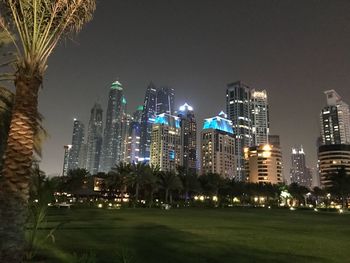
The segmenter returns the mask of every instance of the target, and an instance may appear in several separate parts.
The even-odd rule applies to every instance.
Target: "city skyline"
[[[130,111],[142,103],[146,86],[151,81],[174,88],[177,96],[175,108],[187,101],[193,106],[198,114],[199,125],[203,119],[225,109],[225,91],[227,83],[240,80],[259,90],[267,90],[269,95],[271,134],[280,134],[284,160],[285,164],[289,163],[288,152],[293,145],[303,144],[308,157],[308,166],[316,166],[316,140],[319,134],[319,110],[325,106],[323,90],[335,89],[346,101],[350,101],[350,92],[347,88],[350,79],[347,73],[349,67],[347,48],[350,42],[348,35],[349,27],[343,22],[350,7],[346,2],[333,7],[330,2],[320,3],[316,6],[311,3],[296,4],[288,1],[272,7],[267,1],[263,6],[258,4],[252,5],[238,1],[234,3],[224,1],[222,6],[218,7],[210,5],[210,1],[203,1],[195,24],[189,15],[196,5],[179,1],[167,7],[158,2],[158,7],[152,10],[144,4],[126,3],[106,3],[98,9],[94,20],[75,42],[60,47],[52,58],[41,96],[40,110],[46,118],[44,124],[51,136],[44,144],[44,156],[42,167],[48,174],[61,173],[63,158],[62,145],[70,143],[72,118],[76,117],[87,124],[89,108],[100,96],[99,103],[106,106],[108,84],[118,78],[124,85]],[[117,30],[117,37],[112,37],[102,46],[94,40],[100,34],[96,31],[109,21],[110,25],[109,30]],[[171,12],[173,7],[185,10],[175,22],[161,18],[175,15]],[[215,18],[210,31],[195,30],[199,22],[206,28],[210,28],[211,22],[205,16],[212,12]],[[118,25],[119,20],[128,17],[138,17],[132,24]],[[170,33],[163,37],[154,32],[153,27],[157,29],[167,27]],[[156,48],[149,47],[149,41],[141,41],[147,32],[153,43],[158,43]],[[130,48],[123,44],[122,38],[134,39]],[[244,23],[236,27],[234,22],[241,17],[245,17]],[[141,26],[135,35],[129,35],[130,30],[135,30],[135,25]],[[65,98],[67,106],[62,110],[59,100]],[[239,42],[235,43],[235,33],[241,33]],[[119,18],[111,23],[108,17],[115,18],[113,11]],[[235,18],[231,17],[232,9],[238,10]],[[101,49],[97,56],[90,51],[97,49]],[[258,46],[251,44],[257,41],[265,44]],[[303,129],[295,124],[304,122]],[[159,20],[165,21],[164,25],[156,24]],[[147,18],[148,24],[139,24]],[[58,127],[57,119],[63,120]],[[277,30],[271,31],[277,23]],[[302,22],[294,23],[297,18]],[[151,14],[160,14],[153,18]],[[290,169],[285,165],[285,172]],[[186,29],[187,24],[193,25]],[[265,22],[265,16],[270,18]],[[168,40],[174,40],[174,45]]]

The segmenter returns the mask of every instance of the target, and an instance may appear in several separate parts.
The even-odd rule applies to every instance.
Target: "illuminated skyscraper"
[[[128,132],[128,134],[126,142],[126,147],[125,162],[132,163],[138,163],[140,158],[140,147],[141,125],[142,114],[143,110],[143,106],[138,106],[129,125]]]
[[[68,174],[68,170],[69,158],[70,152],[72,145],[65,145],[64,148],[64,154],[63,169],[62,176],[67,176]]]
[[[235,144],[236,166],[237,171],[236,172],[235,178],[238,182],[244,180],[245,175],[244,174],[244,148],[252,145],[252,119],[251,115],[252,111],[251,100],[251,89],[240,81],[238,81],[227,85],[226,98],[226,106],[228,117],[228,119],[232,121],[234,132],[235,130]]]
[[[95,103],[95,104],[91,110],[91,112],[88,130],[87,143],[86,169],[89,171],[91,175],[97,174],[99,168],[99,164],[101,156],[102,143],[103,121],[103,112],[102,108],[100,104]]]
[[[133,121],[133,117],[129,114],[124,114],[123,118],[122,127],[122,136],[123,140],[121,150],[122,154],[119,158],[119,161],[117,162],[125,162],[127,159],[127,147],[129,134],[129,130],[130,126]]]
[[[133,114],[133,121],[140,123],[141,123],[143,111],[143,105],[139,105],[136,110]]]
[[[174,114],[174,99],[175,95],[174,90],[175,89],[167,87],[163,87],[157,90],[157,110],[156,108],[157,114],[160,114],[165,113],[170,115]]]
[[[291,158],[292,164],[290,174],[290,179],[291,183],[297,183],[300,185],[307,187],[311,187],[312,183],[312,177],[311,170],[307,168],[306,163],[306,159],[304,151],[302,146],[299,147],[301,148],[292,148],[292,153]]]
[[[181,156],[180,165],[184,167],[187,172],[195,173],[196,171],[197,151],[196,146],[197,148],[197,131],[195,115],[192,107],[186,103],[179,108],[178,115],[180,119],[181,135]]]
[[[84,125],[80,120],[74,119],[73,125],[72,146],[69,155],[68,170],[76,169],[79,168],[79,156],[81,152],[82,144],[83,146],[85,136]]]
[[[151,135],[152,129],[152,125],[155,119],[157,106],[157,90],[154,84],[150,82],[150,84],[147,88],[143,106],[143,110],[141,120],[140,133],[141,131],[140,140],[140,161],[149,162],[150,153]]]
[[[106,115],[106,122],[104,131],[102,152],[101,156],[100,165],[100,171],[105,172],[109,172],[111,168],[121,161],[123,160],[123,147],[124,141],[123,132],[123,128],[125,124],[126,104],[126,100],[123,93],[123,88],[120,82],[116,80],[112,85],[109,92],[109,97],[107,110]]]
[[[336,92],[335,90],[329,90],[325,92],[327,99],[327,106],[322,109],[320,116],[321,129],[322,143],[327,145],[332,144],[350,144],[350,114],[349,107]]]
[[[235,175],[235,156],[234,152],[235,142],[233,130],[231,121],[227,119],[227,115],[221,111],[218,116],[211,118],[205,119],[204,122],[203,129],[201,133],[201,174],[216,173],[223,177],[232,179]]]
[[[246,177],[246,181],[253,183],[269,183],[274,184],[283,183],[282,168],[282,156],[281,151],[279,147],[267,144],[263,145],[262,144],[258,146],[247,147],[244,151],[245,153]]]
[[[253,138],[252,145],[258,146],[259,145],[268,143],[269,129],[269,111],[267,94],[266,90],[260,91],[253,89],[251,92],[251,102],[252,116],[251,114],[252,122],[252,134]]]
[[[158,167],[162,171],[175,171],[178,165],[180,165],[181,140],[180,121],[178,117],[163,113],[156,116],[155,121],[152,127],[151,141],[150,154],[150,164]]]

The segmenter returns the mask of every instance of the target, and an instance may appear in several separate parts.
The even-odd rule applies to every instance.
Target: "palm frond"
[[[91,20],[96,6],[95,0],[34,0],[30,1],[24,0],[0,0],[0,8],[5,11],[0,22],[0,26],[6,32],[10,32],[11,22],[13,20],[12,27],[17,33],[22,47],[16,47],[22,58],[19,65],[21,67],[30,68],[33,73],[43,74],[46,68],[47,60],[62,36],[68,36],[69,34],[79,32],[84,24]]]

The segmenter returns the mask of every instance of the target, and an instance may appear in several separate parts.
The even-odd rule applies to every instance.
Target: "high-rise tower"
[[[72,146],[70,150],[69,155],[68,170],[70,170],[79,168],[79,155],[81,154],[82,146],[84,142],[85,137],[84,124],[80,121],[76,119],[74,119],[73,125]]]
[[[147,88],[144,101],[140,127],[140,161],[148,162],[150,155],[150,149],[151,137],[152,125],[155,119],[157,107],[157,90],[154,84],[151,82]]]
[[[140,146],[141,124],[141,120],[143,108],[143,106],[138,106],[129,125],[128,132],[128,134],[126,142],[126,150],[125,161],[129,163],[138,163],[140,158]]]
[[[180,121],[178,117],[163,113],[164,114],[157,115],[154,123],[152,127],[151,143],[150,152],[150,164],[156,166],[162,171],[175,171],[180,162],[181,137],[180,132]]]
[[[65,145],[64,148],[64,154],[63,169],[62,176],[66,176],[68,175],[68,171],[69,159],[70,152],[72,145]]]
[[[226,99],[226,104],[228,119],[232,121],[234,132],[235,130],[235,145],[236,167],[235,179],[238,181],[242,181],[245,177],[244,172],[245,163],[244,158],[244,148],[252,145],[252,120],[251,115],[252,111],[251,104],[251,89],[240,81],[227,84]]]
[[[297,183],[300,185],[307,187],[311,187],[312,181],[312,175],[306,165],[306,157],[302,146],[298,147],[300,148],[292,148],[292,152],[291,159],[292,164],[290,174],[290,179],[291,183]]]
[[[100,164],[100,171],[105,172],[109,172],[111,168],[121,161],[123,157],[123,145],[124,141],[123,132],[123,127],[125,118],[126,110],[126,100],[123,93],[123,88],[120,82],[116,80],[112,85],[109,92],[109,97],[107,110],[106,115],[106,122],[104,131],[102,152]]]
[[[170,115],[174,114],[174,99],[175,95],[174,90],[175,89],[167,87],[163,87],[157,90],[157,110],[156,108],[157,114],[160,114],[165,113]]]
[[[180,118],[181,136],[181,155],[180,164],[184,167],[186,171],[194,173],[196,172],[197,150],[197,129],[195,115],[192,107],[186,103],[180,107],[178,113],[178,117]]]
[[[92,176],[98,172],[101,155],[102,142],[103,118],[103,111],[101,105],[96,102],[91,111],[91,112],[88,130],[87,143],[87,155],[86,168]]]
[[[232,179],[235,175],[235,158],[234,149],[235,143],[234,134],[231,121],[227,119],[227,115],[223,112],[220,112],[218,116],[211,118],[205,119],[202,132],[201,133],[201,174],[216,173],[223,177]]]
[[[268,143],[269,129],[269,110],[268,103],[267,94],[266,90],[260,91],[253,89],[251,92],[251,110],[252,116],[251,114],[252,122],[252,145],[258,146],[259,145],[264,145]]]
[[[325,92],[327,99],[327,106],[322,109],[320,116],[322,143],[327,145],[332,144],[350,144],[350,116],[349,105],[344,102],[341,97],[337,94],[335,90],[329,90]]]

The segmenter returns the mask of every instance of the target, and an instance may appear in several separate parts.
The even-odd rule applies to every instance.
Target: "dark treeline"
[[[122,203],[123,199],[127,198],[127,202],[122,205],[134,207],[153,207],[164,203],[179,206],[204,205],[221,207],[235,205],[278,206],[282,204],[288,206],[317,206],[322,204],[327,207],[333,201],[347,208],[347,199],[350,193],[349,182],[345,188],[347,175],[343,175],[342,183],[338,183],[339,176],[330,176],[329,181],[334,182],[324,189],[318,188],[309,189],[294,183],[287,185],[283,184],[273,185],[269,183],[257,183],[237,182],[233,180],[223,178],[218,174],[212,174],[198,175],[194,173],[189,173],[182,167],[178,167],[177,172],[164,172],[155,167],[143,164],[130,164],[120,163],[108,173],[100,173],[92,176],[84,169],[77,169],[69,171],[68,176],[51,178],[50,180],[55,192],[66,193],[82,200],[118,200]],[[340,168],[339,173],[343,173]]]

